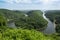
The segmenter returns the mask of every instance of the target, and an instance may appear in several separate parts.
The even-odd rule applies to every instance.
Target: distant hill
[[[22,17],[24,14],[25,13],[21,11],[17,11],[15,10],[16,11],[12,10],[4,9],[0,9],[0,15],[1,15],[9,19],[14,19]]]

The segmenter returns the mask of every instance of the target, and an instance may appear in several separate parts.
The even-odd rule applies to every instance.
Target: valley
[[[60,40],[60,35],[59,37],[60,33],[60,22],[59,17],[60,19],[60,15],[59,11],[53,11],[53,9],[51,13],[51,11],[44,11],[44,12],[40,10],[32,10],[26,11],[28,10],[25,11],[15,10],[1,9],[0,10],[0,39],[3,40]],[[58,14],[57,15],[57,13],[58,13]],[[55,27],[55,25],[56,25],[56,26]]]

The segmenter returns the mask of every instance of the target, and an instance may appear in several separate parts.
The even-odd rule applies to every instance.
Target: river
[[[9,21],[7,26],[12,28],[16,28],[15,23],[14,21]]]
[[[45,34],[52,34],[56,32],[55,28],[55,24],[50,21],[45,15],[47,13],[43,12],[43,15],[44,19],[48,21],[48,23],[47,28],[42,32]]]

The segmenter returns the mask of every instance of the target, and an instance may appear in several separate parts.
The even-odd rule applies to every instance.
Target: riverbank
[[[47,28],[42,32],[45,34],[52,34],[56,32],[54,23],[49,20],[45,15],[47,13],[43,12],[43,18],[48,21]]]

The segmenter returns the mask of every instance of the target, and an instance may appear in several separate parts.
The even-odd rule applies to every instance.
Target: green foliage
[[[47,35],[48,38],[48,36],[54,38],[56,40],[60,40],[60,34],[56,33],[55,34]]]
[[[24,12],[20,11],[16,11],[4,9],[0,9],[0,15],[1,15],[7,18],[8,19],[17,19],[23,16],[24,14]]]
[[[56,16],[60,16],[60,10],[49,10],[44,12],[47,14],[45,14],[47,18],[49,18],[53,23]]]
[[[21,29],[6,29],[4,32],[0,33],[0,40],[55,40],[53,38],[49,37],[47,37],[41,33],[37,31],[33,30]]]
[[[6,26],[7,25],[7,21],[6,18],[0,15],[0,26]]]
[[[60,16],[59,16],[55,18],[56,22],[55,20],[56,28],[56,32],[59,33],[60,33]]]

